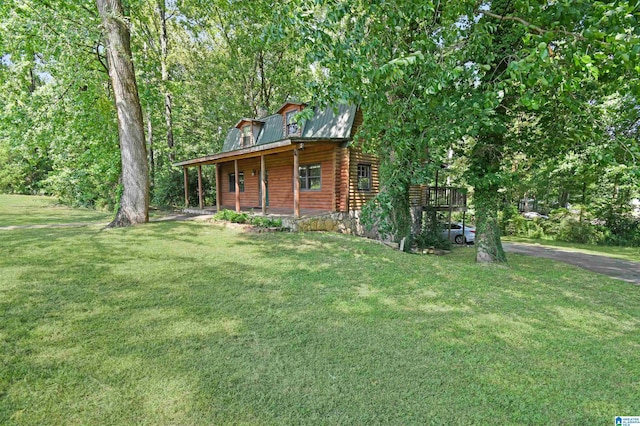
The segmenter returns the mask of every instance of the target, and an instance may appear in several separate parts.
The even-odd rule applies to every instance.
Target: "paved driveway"
[[[530,244],[518,243],[504,243],[503,246],[506,252],[527,255],[552,259],[574,265],[591,271],[636,284],[640,284],[640,263],[617,259],[599,255],[587,254],[579,252],[568,251],[561,248],[553,248]]]

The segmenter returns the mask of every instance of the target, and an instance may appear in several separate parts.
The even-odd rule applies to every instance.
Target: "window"
[[[299,134],[299,130],[300,130],[297,123],[294,118],[298,111],[296,110],[291,110],[293,111],[288,111],[286,114],[286,131],[287,135],[295,135]]]
[[[300,190],[321,190],[321,164],[311,164],[313,165],[299,166],[299,172]]]
[[[357,169],[357,186],[358,190],[365,191],[371,191],[371,165],[365,164],[358,164]]]
[[[235,192],[235,173],[230,173],[229,176],[229,192]],[[239,172],[238,176],[240,192],[244,192],[244,176],[243,172]]]
[[[242,147],[246,147],[250,145],[251,143],[251,125],[244,125],[242,129]]]

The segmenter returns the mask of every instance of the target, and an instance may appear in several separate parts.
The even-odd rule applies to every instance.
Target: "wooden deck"
[[[467,207],[467,196],[460,188],[452,187],[426,187],[425,192],[424,207],[428,208],[432,208],[439,211],[466,211]]]

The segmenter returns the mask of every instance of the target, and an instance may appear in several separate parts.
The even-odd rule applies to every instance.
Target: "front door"
[[[265,178],[266,198],[266,205],[268,208],[269,204],[269,200],[268,179],[268,170],[265,174]],[[259,180],[259,207],[262,207],[262,186],[260,183],[260,178]],[[261,172],[259,172],[258,176],[261,176]]]

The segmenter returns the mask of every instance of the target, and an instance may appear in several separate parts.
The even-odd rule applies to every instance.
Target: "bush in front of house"
[[[249,217],[247,213],[240,213],[230,210],[223,210],[218,212],[214,215],[214,219],[219,220],[223,220],[235,223],[240,223],[242,224],[247,223]]]
[[[433,248],[447,250],[451,250],[451,241],[442,234],[443,228],[442,223],[440,223],[434,211],[430,210],[423,213],[422,220],[422,227],[419,234],[415,235],[415,243],[418,249]]]
[[[225,220],[233,223],[248,224],[263,228],[282,228],[282,220],[260,216],[253,216],[246,213],[239,213],[232,210],[222,210],[214,215],[214,220]]]

